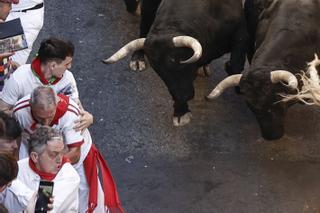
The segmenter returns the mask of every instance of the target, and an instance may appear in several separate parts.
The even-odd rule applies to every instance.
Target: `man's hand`
[[[48,208],[48,212],[50,212],[53,208],[54,197],[50,197],[49,200],[49,202],[47,206]]]
[[[17,62],[13,61],[12,61],[10,63],[14,71],[15,70],[21,65]]]
[[[0,60],[4,60],[2,59],[7,58],[15,54],[14,52],[3,52],[5,53],[1,53],[0,56]]]
[[[90,115],[90,113],[86,111],[82,111],[81,113],[81,117],[75,122],[75,127],[73,128],[77,131],[83,131],[92,124],[93,124],[93,117],[91,113]]]

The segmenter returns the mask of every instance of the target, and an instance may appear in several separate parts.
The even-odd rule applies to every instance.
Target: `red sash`
[[[56,124],[58,124],[60,118],[67,112],[69,104],[69,97],[62,94],[58,94],[58,96],[60,99],[57,105],[55,115],[53,119],[50,124],[50,126],[52,126]]]
[[[56,176],[57,174],[48,173],[39,171],[35,164],[31,159],[30,157],[29,159],[29,165],[32,170],[37,174],[39,175],[42,180],[52,181]],[[64,157],[62,159],[61,167],[59,168],[63,168],[62,167],[65,163],[70,162],[68,158]]]
[[[43,73],[41,71],[41,63],[39,58],[37,57],[32,61],[31,66],[31,68],[33,72],[44,85],[56,84],[61,78],[59,78],[52,76],[50,80],[48,81],[45,77]]]
[[[104,202],[106,206],[107,206],[111,213],[124,213],[123,209],[121,206],[115,182],[111,174],[111,172],[106,163],[103,157],[93,144],[92,145],[89,152],[83,163],[86,176],[89,187],[89,197],[88,208],[87,212],[92,213],[97,205],[98,187],[98,167],[100,168],[102,180],[101,183],[103,187],[104,196],[105,200]]]

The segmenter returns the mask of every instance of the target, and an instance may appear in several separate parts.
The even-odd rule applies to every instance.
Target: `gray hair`
[[[38,128],[37,128],[33,134],[31,134],[29,141],[29,155],[31,152],[35,152],[39,154],[40,154],[44,151],[48,141],[56,139],[63,141],[62,133],[57,130],[52,128],[48,126],[42,126]]]
[[[58,104],[57,103],[57,99],[55,91],[50,87],[46,86],[39,86],[32,91],[30,99],[30,103],[31,107],[39,107],[43,109],[45,109],[49,106]]]

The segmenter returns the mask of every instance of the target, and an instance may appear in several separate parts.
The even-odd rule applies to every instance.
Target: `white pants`
[[[89,189],[85,174],[83,164],[77,168],[76,169],[80,177],[79,196],[79,212],[81,213],[85,213],[88,208]],[[97,206],[94,211],[94,213],[107,213],[109,212],[107,208],[107,207],[104,206],[104,195],[101,184],[100,180],[99,179],[98,186],[98,195]]]
[[[32,50],[32,48],[33,44],[37,37],[41,29],[42,29],[44,17],[44,7],[41,8],[24,12],[17,12],[11,11],[9,15],[6,20],[10,20],[18,18],[20,18],[22,25],[26,38],[28,46],[28,49],[26,49],[18,51],[11,57],[13,61],[14,61],[22,65],[26,63],[29,56]]]

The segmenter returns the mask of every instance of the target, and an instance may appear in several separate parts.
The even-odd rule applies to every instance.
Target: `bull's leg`
[[[137,71],[141,71],[145,70],[146,66],[146,63],[144,55],[144,51],[142,50],[137,50],[139,51],[135,51],[132,56],[131,59],[129,66],[132,69],[130,70]]]
[[[173,125],[178,127],[179,126],[183,126],[189,123],[191,119],[191,114],[189,109],[188,106],[187,102],[181,103],[175,102],[173,106],[174,106],[174,110]]]
[[[246,55],[248,43],[248,35],[244,17],[242,19],[242,24],[234,35],[232,39],[232,44],[230,57],[230,61],[226,63],[226,71],[229,75],[242,73],[241,72],[243,71],[246,59]]]
[[[140,16],[141,14],[141,0],[124,0],[125,2],[127,11],[133,15]]]
[[[142,0],[141,5],[141,10],[140,31],[140,38],[145,38],[147,35],[152,25],[155,18],[156,12],[161,1],[162,0]],[[130,68],[135,71],[141,71],[145,70],[146,66],[146,63],[143,50],[138,50],[133,53],[130,63]]]
[[[197,70],[197,76],[202,77],[209,77],[211,74],[211,72],[209,64],[205,65],[201,67]]]
[[[235,34],[232,41],[232,45],[230,57],[230,61],[226,62],[225,64],[225,68],[226,72],[230,75],[237,74],[241,73],[243,71],[246,59],[246,55],[248,43],[248,36],[247,32],[244,17],[243,20],[243,24]],[[237,85],[235,88],[236,93],[240,94],[240,89]]]

